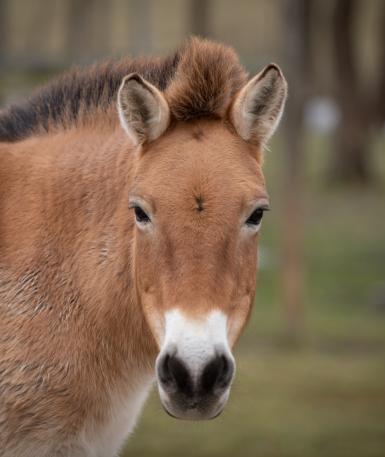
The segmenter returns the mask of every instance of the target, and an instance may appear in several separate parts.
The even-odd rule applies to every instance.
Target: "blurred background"
[[[271,61],[279,63],[288,80],[290,93],[283,123],[266,156],[265,168],[272,210],[265,218],[261,238],[260,268],[255,308],[249,325],[236,350],[238,371],[230,402],[223,415],[214,421],[204,423],[182,422],[170,418],[162,410],[155,392],[151,397],[135,432],[122,456],[184,456],[343,457],[385,457],[385,0],[78,0],[0,0],[0,107],[31,94],[32,89],[74,64],[85,65],[106,57],[136,56],[144,54],[167,55],[192,34],[212,38],[233,46],[250,73],[254,74]]]

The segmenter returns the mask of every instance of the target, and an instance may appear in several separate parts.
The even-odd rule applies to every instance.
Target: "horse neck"
[[[31,232],[26,252],[32,253],[20,262],[34,271],[38,270],[41,288],[59,310],[46,321],[63,316],[65,326],[72,335],[83,335],[84,350],[95,352],[100,360],[107,360],[111,369],[122,370],[121,364],[151,366],[155,355],[155,346],[137,299],[133,275],[132,240],[133,227],[128,214],[128,190],[130,185],[132,153],[125,137],[120,131],[102,132],[79,129],[71,132],[63,132],[24,142],[24,145],[14,146],[15,150],[24,149],[25,154],[17,152],[17,160],[24,165],[17,188],[26,184],[34,200],[32,206],[24,205],[21,212],[36,211],[30,218],[32,222],[27,229]],[[51,322],[52,326],[61,324],[57,322]]]

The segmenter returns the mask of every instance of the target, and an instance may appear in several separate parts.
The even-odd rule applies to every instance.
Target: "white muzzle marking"
[[[170,351],[177,354],[178,358],[180,358],[189,369],[190,373],[194,378],[198,376],[205,365],[210,360],[219,352],[226,356],[234,362],[234,360],[229,347],[227,335],[227,316],[222,312],[218,310],[211,311],[207,316],[201,319],[197,320],[187,317],[178,310],[174,309],[165,313],[165,336],[161,351]]]

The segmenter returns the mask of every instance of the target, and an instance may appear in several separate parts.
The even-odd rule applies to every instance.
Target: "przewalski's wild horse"
[[[114,456],[131,430],[155,377],[163,406],[173,417],[189,419],[210,419],[218,415],[226,403],[234,373],[234,361],[231,350],[249,316],[256,285],[257,241],[263,213],[269,205],[261,168],[263,148],[278,124],[286,97],[286,83],[278,67],[271,64],[249,81],[233,50],[208,41],[193,39],[167,59],[125,60],[70,72],[29,99],[0,112],[0,444],[2,457]]]

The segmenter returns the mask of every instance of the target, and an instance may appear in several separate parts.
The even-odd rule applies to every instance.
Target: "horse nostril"
[[[167,354],[159,361],[157,369],[158,373],[158,376],[160,380],[163,384],[169,384],[173,380],[169,365],[170,356],[171,355]]]
[[[167,354],[159,361],[158,366],[158,376],[160,380],[164,387],[178,388],[178,390],[187,394],[191,393],[192,389],[192,382],[191,377],[187,369],[180,359],[173,355]]]
[[[174,356],[170,356],[168,360],[168,365],[171,375],[176,383],[181,390],[188,384],[190,380],[190,376],[185,366],[178,358]]]
[[[223,361],[222,370],[220,375],[217,380],[217,387],[222,388],[226,388],[231,382],[233,378],[235,368],[233,360],[223,355],[221,357]]]
[[[228,387],[230,383],[233,376],[234,370],[234,365],[233,361],[224,355],[220,355],[222,356],[217,356],[211,361],[207,364],[203,371],[201,379],[201,387],[203,391],[207,393],[211,392],[216,389],[224,389]]]

